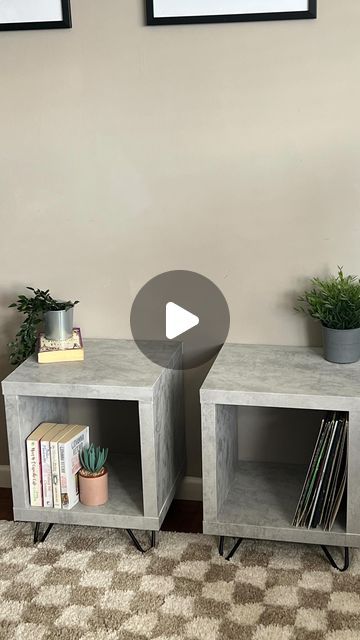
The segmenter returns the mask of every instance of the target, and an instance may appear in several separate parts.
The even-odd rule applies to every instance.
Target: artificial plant
[[[90,444],[89,446],[83,448],[80,452],[80,462],[84,471],[90,476],[97,476],[103,473],[104,466],[106,462],[108,454],[108,449],[101,449],[99,446],[95,448],[94,444]]]
[[[360,281],[358,277],[353,275],[344,275],[342,267],[338,267],[338,272],[337,276],[331,276],[325,279],[321,279],[316,277],[311,280],[312,288],[305,292],[298,300],[300,303],[296,310],[306,313],[315,319],[320,321],[323,326],[332,329],[344,330],[360,328]]]
[[[39,325],[43,320],[44,314],[48,311],[58,311],[67,310],[78,304],[78,301],[72,302],[70,301],[60,302],[56,300],[50,295],[49,290],[45,291],[31,287],[25,287],[34,293],[31,297],[24,295],[19,295],[17,301],[9,305],[10,308],[16,308],[19,312],[24,314],[25,317],[14,340],[9,343],[10,355],[10,362],[15,365],[21,364],[26,358],[32,354],[35,350]]]

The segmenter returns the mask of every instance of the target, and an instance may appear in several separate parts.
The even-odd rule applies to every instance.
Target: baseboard
[[[185,476],[175,496],[177,499],[186,500],[202,501],[202,478],[190,476]]]
[[[178,499],[187,500],[202,501],[202,479],[197,477],[185,476],[177,492],[175,497]],[[10,469],[9,465],[0,465],[0,488],[10,488],[11,486]]]
[[[159,522],[160,526],[161,526],[165,518],[169,508],[182,481],[183,476],[184,472],[184,468],[181,468],[169,492],[167,497],[162,506],[159,515]]]
[[[10,466],[8,465],[0,465],[0,487],[3,488],[9,488],[11,487]]]

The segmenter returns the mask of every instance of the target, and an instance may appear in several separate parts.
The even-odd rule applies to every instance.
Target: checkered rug
[[[160,533],[158,548],[144,555],[136,551],[123,531],[83,527],[55,526],[45,542],[34,546],[31,539],[32,527],[28,524],[0,522],[0,638],[6,640],[252,640],[360,640],[360,553],[352,552],[350,569],[345,575],[332,570],[318,547],[245,541],[230,563],[218,556],[215,538],[199,535]]]

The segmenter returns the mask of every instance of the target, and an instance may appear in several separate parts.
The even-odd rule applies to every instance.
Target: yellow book
[[[84,361],[84,349],[81,335],[80,328],[74,328],[72,337],[67,340],[61,341],[48,340],[43,332],[39,335],[38,356],[38,362],[41,363],[70,362],[75,361]]]

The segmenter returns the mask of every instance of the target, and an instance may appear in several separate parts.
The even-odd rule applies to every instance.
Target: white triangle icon
[[[182,307],[172,302],[166,303],[166,337],[170,340],[184,333],[199,324],[199,318]]]

